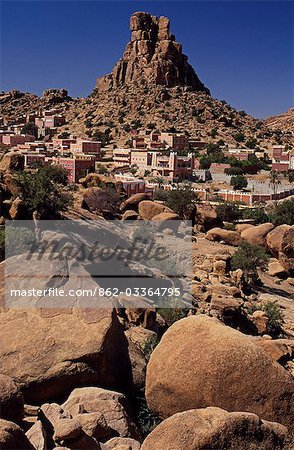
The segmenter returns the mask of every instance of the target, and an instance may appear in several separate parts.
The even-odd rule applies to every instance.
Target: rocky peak
[[[162,85],[167,87],[182,86],[194,91],[205,91],[209,93],[208,89],[204,87],[190,64],[188,64],[188,58],[182,52],[182,45],[175,40],[175,36],[170,33],[170,22],[168,18],[153,16],[145,12],[135,12],[130,19],[131,40],[127,45],[122,58],[116,64],[111,74],[105,76],[97,80],[97,91],[104,91],[124,85],[133,83]]]

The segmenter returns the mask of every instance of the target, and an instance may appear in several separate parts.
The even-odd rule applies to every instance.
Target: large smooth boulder
[[[148,194],[144,193],[138,193],[133,195],[127,199],[122,203],[120,208],[122,212],[126,211],[127,210],[135,210],[137,213],[138,211],[138,206],[141,201],[148,200],[150,201],[150,197]]]
[[[131,415],[130,406],[125,396],[119,392],[111,391],[95,387],[87,387],[74,389],[62,407],[64,411],[69,413],[76,418],[80,417],[74,415],[77,410],[77,404],[84,412],[91,413],[99,412],[103,415],[108,426],[118,434],[115,434],[124,437],[131,437],[135,439],[140,439],[140,433],[132,419]]]
[[[285,224],[278,226],[268,233],[266,241],[267,242],[267,246],[274,256],[278,256],[279,253],[282,252],[286,253],[290,251],[292,254],[294,251],[294,226],[289,225]]]
[[[147,437],[143,443],[141,450],[243,450],[286,450],[287,428],[278,423],[263,421],[256,414],[241,412],[228,412],[222,409],[214,407],[209,407],[204,409],[191,410],[175,414],[158,425]]]
[[[280,225],[267,234],[266,243],[268,248],[274,256],[278,258],[281,265],[287,271],[294,271],[294,226],[284,225]]]
[[[241,232],[241,237],[247,242],[251,244],[258,245],[264,247],[266,246],[266,239],[267,235],[274,227],[274,225],[270,223],[263,223],[263,224],[252,227],[250,227],[246,229]]]
[[[0,449],[3,450],[35,450],[35,449],[28,439],[23,431],[19,426],[12,422],[0,419]]]
[[[3,373],[12,377],[22,390],[26,401],[33,404],[50,400],[71,391],[75,387],[87,384],[98,384],[112,388],[125,388],[131,379],[131,368],[128,356],[127,341],[115,312],[110,309],[53,309],[36,310],[32,308],[31,310],[19,310],[13,309],[0,312],[0,359]]]
[[[210,240],[210,241],[223,242],[228,245],[237,246],[241,244],[242,240],[239,233],[235,231],[228,230],[220,228],[214,228],[210,230],[209,230],[206,235],[206,239]]]
[[[0,418],[6,420],[19,422],[23,418],[24,412],[24,405],[23,398],[22,394],[19,389],[14,382],[12,378],[0,374]]]
[[[247,336],[225,325],[218,320],[204,315],[187,317],[178,321],[171,326],[153,352],[147,366],[146,387],[146,396],[149,407],[162,418],[166,418],[180,411],[211,406],[216,406],[231,411],[246,411],[256,413],[264,419],[278,422],[291,427],[294,422],[294,386],[293,379],[285,369],[275,362],[263,349],[258,346]]]
[[[173,213],[174,211],[162,204],[149,200],[144,200],[139,203],[138,210],[139,214],[143,219],[147,220],[151,220],[153,217],[165,212],[169,213]]]

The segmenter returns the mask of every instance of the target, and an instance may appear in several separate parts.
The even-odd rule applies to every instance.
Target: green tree
[[[247,148],[252,149],[256,148],[257,144],[257,140],[254,138],[249,138],[246,142],[245,144]]]
[[[232,270],[240,269],[244,272],[245,278],[247,282],[254,283],[258,280],[258,269],[266,269],[269,257],[266,252],[265,249],[257,245],[251,244],[243,241],[240,246],[236,252],[231,259],[231,264]]]
[[[32,135],[36,138],[38,137],[38,128],[35,124],[34,122],[29,122],[25,124],[21,130],[22,135],[23,134],[27,134]]]
[[[51,215],[56,216],[59,211],[63,211],[67,209],[71,203],[72,197],[65,189],[68,183],[68,175],[66,170],[59,166],[52,166],[44,166],[39,168],[33,172],[20,172],[17,177],[16,182],[22,199],[27,209],[31,214],[35,211],[41,214],[41,217],[47,217]]]
[[[242,175],[235,175],[237,176],[233,176],[230,181],[230,185],[235,189],[233,190],[241,190],[247,187],[248,183],[246,177]]]
[[[197,195],[192,189],[191,184],[186,185],[178,188],[167,192],[166,206],[167,206],[177,213],[182,219],[188,219],[195,207],[195,205],[199,200]]]
[[[262,304],[261,310],[263,310],[266,314],[269,320],[267,326],[267,330],[269,334],[274,336],[275,337],[280,334],[282,325],[284,322],[284,315],[282,310],[277,301],[267,301]]]
[[[237,166],[235,166],[225,169],[225,174],[230,175],[234,175],[232,176],[238,175],[242,175],[244,173],[242,168]]]
[[[274,170],[273,169],[270,173],[270,185],[273,189],[274,196],[275,195],[276,195],[278,190],[278,186],[281,184],[280,175],[278,171]]]
[[[132,164],[129,170],[132,175],[135,176],[138,170],[138,166],[134,164]]]
[[[268,214],[270,222],[271,222],[276,226],[284,224],[293,225],[294,225],[294,198],[276,203],[269,209]]]
[[[265,208],[259,207],[255,208],[246,208],[242,210],[242,215],[243,219],[253,219],[255,223],[256,224],[260,224],[269,222],[269,218],[264,209]]]
[[[240,132],[237,133],[233,136],[236,142],[244,142],[245,138],[244,134]]]
[[[221,204],[216,207],[216,211],[218,216],[222,221],[227,222],[231,222],[239,219],[241,215],[241,213],[238,208],[234,203],[230,203],[226,202],[222,204]]]

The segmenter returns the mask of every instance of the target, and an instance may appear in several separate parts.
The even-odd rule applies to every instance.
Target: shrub
[[[188,219],[191,213],[195,207],[196,202],[198,201],[198,197],[196,193],[192,189],[190,185],[185,185],[187,186],[176,188],[178,189],[172,190],[167,192],[167,198],[165,202],[167,206],[177,213],[182,219]]]
[[[231,261],[231,266],[232,270],[241,269],[244,273],[246,280],[255,283],[258,279],[257,269],[266,269],[269,257],[266,252],[265,249],[257,245],[251,244],[246,242],[242,242],[236,253],[232,256]]]
[[[216,207],[216,211],[219,218],[223,221],[227,222],[231,222],[239,219],[241,215],[241,213],[238,208],[234,203],[230,203],[226,202],[222,204],[221,204]]]
[[[267,327],[269,333],[275,335],[279,334],[281,330],[281,327],[284,321],[284,315],[282,310],[277,301],[268,301],[263,303],[261,309],[265,312],[268,317],[269,321]]]
[[[184,308],[159,308],[157,311],[164,319],[169,327],[170,326],[177,321],[187,316],[189,310]]]
[[[237,133],[233,136],[236,142],[243,142],[245,139],[245,137],[243,133],[239,132]]]
[[[260,224],[269,222],[269,218],[267,214],[265,212],[264,208],[259,207],[257,208],[246,208],[242,210],[242,215],[243,219],[253,219],[256,224]]]
[[[244,173],[242,168],[237,166],[232,166],[234,167],[226,168],[225,170],[225,174],[230,175],[236,176],[237,175],[242,175]]]
[[[142,388],[137,394],[134,400],[134,408],[135,418],[144,439],[156,426],[160,423],[159,419],[148,407],[147,402],[145,397],[145,393]]]
[[[21,197],[28,211],[32,214],[35,210],[45,217],[51,215],[56,216],[57,212],[66,210],[71,203],[72,199],[71,195],[64,190],[64,188],[68,183],[68,175],[66,170],[59,166],[54,166],[44,166],[39,168],[33,172],[20,172],[16,179],[16,183],[19,189]]]
[[[155,336],[151,336],[145,343],[143,348],[143,352],[148,362],[149,360],[151,355],[154,350],[158,344],[159,342],[157,335]]]
[[[250,138],[250,140],[249,138],[245,144],[247,148],[252,149],[256,148],[257,144],[257,140],[254,138]]]
[[[293,225],[294,225],[294,199],[290,199],[273,205],[268,213],[269,220],[276,226],[284,224]]]

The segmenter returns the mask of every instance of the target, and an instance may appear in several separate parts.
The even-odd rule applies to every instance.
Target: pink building
[[[0,142],[1,142],[6,145],[11,147],[19,144],[23,144],[27,142],[31,142],[35,140],[35,137],[31,135],[0,135]]]
[[[78,181],[81,178],[85,177],[87,174],[95,171],[95,157],[87,156],[82,157],[68,158],[58,157],[56,163],[61,166],[65,168],[68,172],[68,178],[69,182],[74,183]]]
[[[46,115],[44,119],[44,127],[47,128],[53,128],[61,126],[65,124],[65,117],[60,115],[52,115],[48,116]]]
[[[80,154],[95,155],[96,157],[100,157],[101,146],[101,142],[99,141],[83,140],[78,140],[77,142],[73,143],[70,144],[70,151],[74,154]]]
[[[285,146],[273,146],[272,168],[272,170],[281,172],[290,170],[294,169],[294,157],[293,153],[290,152],[285,150]]]

